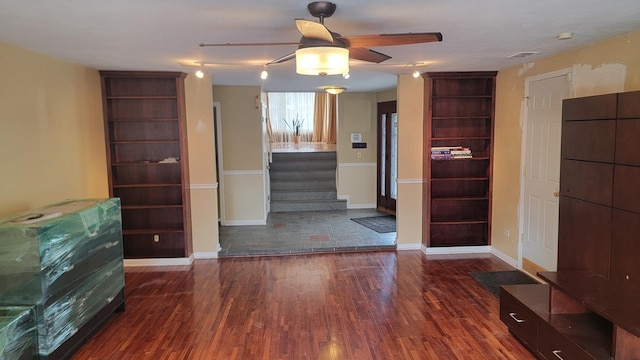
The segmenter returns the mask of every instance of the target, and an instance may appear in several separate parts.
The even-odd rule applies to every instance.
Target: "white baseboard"
[[[491,247],[491,254],[499,258],[510,265],[516,268],[518,267],[518,263],[517,260],[512,258],[499,250],[498,250],[493,247]]]
[[[422,244],[420,243],[405,243],[403,244],[397,244],[396,246],[396,250],[400,251],[407,250],[421,250]]]
[[[464,254],[485,254],[491,252],[491,246],[468,246],[446,247],[426,247],[422,244],[421,250],[427,255],[441,255]]]
[[[194,254],[193,254],[195,259],[213,259],[218,258],[218,252],[194,252]]]
[[[186,258],[155,258],[133,259],[124,259],[124,266],[127,267],[152,266],[177,266],[192,265],[194,258],[193,253],[190,257]]]
[[[347,204],[347,209],[376,209],[377,207],[378,206],[374,203],[355,204],[351,204],[350,197],[349,195],[339,195],[336,197],[340,200],[346,200]]]
[[[347,207],[349,209],[375,209],[377,205],[373,204],[348,204]]]
[[[262,225],[266,225],[266,220],[225,220],[223,226],[247,226]]]

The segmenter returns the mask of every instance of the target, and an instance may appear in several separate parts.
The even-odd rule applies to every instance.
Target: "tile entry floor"
[[[388,215],[373,209],[350,209],[346,210],[324,211],[284,212],[269,213],[266,225],[244,226],[219,226],[219,238],[221,249],[218,254],[221,257],[286,254],[325,252],[384,250],[390,250],[395,249],[396,233],[378,233],[349,219],[352,218]]]

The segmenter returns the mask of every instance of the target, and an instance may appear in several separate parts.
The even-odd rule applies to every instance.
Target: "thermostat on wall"
[[[362,134],[360,133],[351,133],[351,142],[353,143],[357,143],[362,142]]]

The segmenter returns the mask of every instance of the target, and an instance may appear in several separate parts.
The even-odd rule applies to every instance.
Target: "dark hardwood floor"
[[[507,328],[499,321],[499,302],[467,273],[474,271],[513,270],[510,266],[490,255],[470,259],[458,256],[427,257],[419,251],[346,253],[198,260],[191,266],[126,268],[126,312],[118,313],[75,354],[74,359],[391,359],[530,359],[534,358],[508,332]]]

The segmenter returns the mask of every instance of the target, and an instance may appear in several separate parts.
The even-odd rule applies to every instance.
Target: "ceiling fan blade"
[[[280,63],[285,62],[292,59],[296,56],[295,52],[289,54],[276,59],[266,64],[267,65],[277,64]]]
[[[269,43],[200,43],[199,46],[202,47],[225,47],[225,46],[229,47],[252,46],[275,46],[296,45],[300,45],[300,42],[273,42]]]
[[[323,24],[316,22],[303,19],[295,19],[296,27],[305,38],[323,40],[329,42],[333,42],[333,36],[331,33]]]
[[[403,45],[423,43],[442,41],[442,34],[438,32],[433,32],[429,33],[409,33],[389,34],[371,35],[349,36],[345,36],[339,37],[348,43],[350,47],[371,47],[386,46]]]
[[[353,59],[365,61],[369,62],[378,63],[385,61],[391,58],[391,56],[369,49],[361,47],[352,48],[349,48],[349,57]]]

